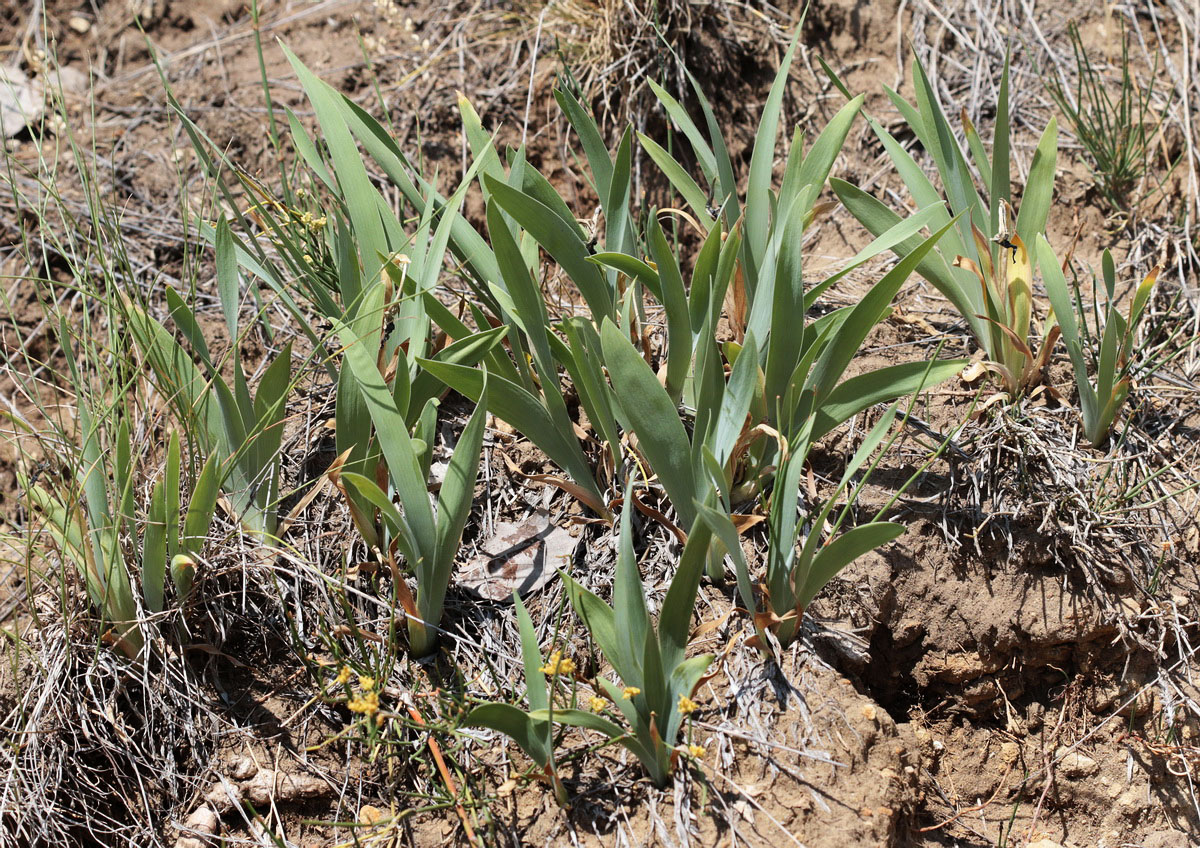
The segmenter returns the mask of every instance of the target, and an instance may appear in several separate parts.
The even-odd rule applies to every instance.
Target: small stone
[[[252,758],[248,756],[244,756],[233,760],[230,764],[229,769],[229,776],[235,780],[242,781],[252,778],[258,771],[258,766]]]
[[[514,590],[524,597],[543,588],[558,569],[573,558],[579,540],[571,534],[568,528],[556,525],[546,510],[536,510],[517,522],[495,522],[492,535],[479,545],[479,554],[464,565],[458,572],[457,583],[480,598],[500,603],[511,602]]]
[[[874,722],[877,716],[877,711],[874,705],[870,704],[864,704],[861,709],[862,716],[868,721]]]
[[[379,823],[384,818],[385,813],[377,807],[368,804],[361,807],[359,814],[359,823],[365,825],[374,825]]]
[[[1132,786],[1120,794],[1116,801],[1116,806],[1126,808],[1131,811],[1141,810],[1147,806],[1147,790],[1136,786]]]
[[[1001,761],[1008,765],[1013,765],[1019,759],[1020,753],[1020,746],[1014,742],[1006,742],[1001,745],[1000,752]]]
[[[1091,776],[1100,769],[1096,761],[1076,751],[1072,751],[1064,747],[1060,747],[1056,752],[1055,758],[1059,772],[1066,777],[1076,779]]]
[[[72,15],[68,20],[68,26],[78,34],[85,34],[89,32],[92,26],[91,20],[81,15]]]
[[[1109,713],[1115,705],[1120,695],[1120,688],[1114,685],[1098,687],[1088,694],[1088,708],[1097,715]]]

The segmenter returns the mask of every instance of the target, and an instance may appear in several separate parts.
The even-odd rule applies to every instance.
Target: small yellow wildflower
[[[685,695],[680,695],[678,703],[678,709],[681,714],[688,715],[696,711],[700,706]]]
[[[563,675],[572,675],[575,671],[575,663],[569,658],[563,658],[561,650],[556,650],[551,653],[548,664],[541,667],[540,671],[548,676]]]
[[[369,691],[374,690],[376,683],[375,679],[373,677],[365,676],[359,676],[358,681],[361,688],[365,691]]]
[[[623,690],[623,697],[626,701],[632,699],[641,693],[641,688],[630,686],[626,686]]]
[[[315,260],[308,254],[306,253],[302,255],[303,260],[308,264],[313,265]],[[280,247],[283,244],[280,242]]]
[[[311,231],[316,232],[326,225],[326,216],[315,217],[311,212],[305,211],[299,218],[301,224],[306,227]]]
[[[694,758],[699,760],[703,758],[705,754],[705,750],[702,746],[693,744],[688,746],[688,753]]]
[[[370,691],[365,693],[360,697],[355,697],[348,700],[347,706],[352,712],[364,714],[370,716],[378,712],[379,706],[379,697],[377,693]]]
[[[348,665],[343,665],[339,671],[335,681],[339,685],[344,685],[349,682],[351,675],[351,670]]]
[[[603,711],[607,706],[607,701],[603,698],[596,696],[592,696],[589,701],[590,708],[594,711],[599,712]]]

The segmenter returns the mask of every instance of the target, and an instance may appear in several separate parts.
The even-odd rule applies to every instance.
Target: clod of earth
[[[268,769],[259,771],[250,779],[234,785],[224,780],[213,786],[205,797],[205,801],[220,813],[228,811],[245,800],[255,805],[290,803],[327,797],[334,793],[326,781],[306,774],[294,774]]]

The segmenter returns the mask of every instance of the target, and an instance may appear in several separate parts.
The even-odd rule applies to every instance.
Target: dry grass
[[[594,104],[603,125],[618,129],[628,123],[643,131],[655,101],[646,86],[647,79],[664,84],[671,92],[689,92],[688,71],[697,75],[707,85],[718,82],[724,74],[737,73],[739,63],[751,57],[762,56],[768,46],[786,44],[791,18],[768,3],[715,0],[708,2],[616,0],[528,0],[520,5],[519,13],[545,44],[560,52],[567,68],[586,97]]]

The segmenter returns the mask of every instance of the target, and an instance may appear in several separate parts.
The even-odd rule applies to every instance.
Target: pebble
[[[248,756],[244,756],[236,759],[231,762],[229,768],[229,776],[237,781],[247,780],[253,777],[258,771],[258,766],[252,758]]]
[[[385,813],[380,809],[372,805],[365,805],[360,808],[359,815],[359,823],[365,825],[372,825],[377,824],[384,819]]]
[[[1096,761],[1076,751],[1071,751],[1067,748],[1061,747],[1056,751],[1057,769],[1062,775],[1069,778],[1080,778],[1090,776],[1096,773],[1100,769]]]

